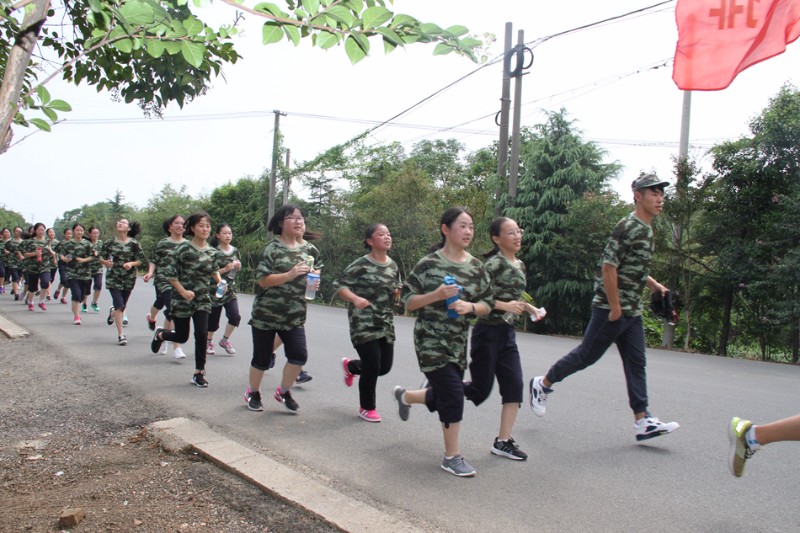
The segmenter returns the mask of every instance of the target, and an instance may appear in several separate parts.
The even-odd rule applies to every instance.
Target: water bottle
[[[218,284],[216,290],[216,298],[222,298],[226,291],[227,284],[226,280],[222,279]]]
[[[306,276],[306,283],[305,298],[308,300],[313,300],[316,295],[316,286],[320,279],[320,274],[309,272]]]
[[[456,283],[456,279],[452,276],[446,275],[443,280],[444,285],[455,285],[459,288],[459,293],[454,296],[447,298],[446,301],[445,306],[447,310],[448,317],[453,318],[457,318],[459,315],[455,310],[449,309],[449,305],[458,300],[462,287]]]

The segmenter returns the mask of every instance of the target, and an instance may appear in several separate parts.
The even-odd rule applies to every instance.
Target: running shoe
[[[290,391],[286,391],[285,393],[280,393],[280,385],[276,390],[274,394],[274,399],[283,405],[289,412],[293,413],[297,413],[300,408],[296,401],[293,399]]]
[[[347,387],[352,387],[355,375],[350,372],[348,367],[350,360],[346,357],[341,360],[344,376],[344,382]]]
[[[74,318],[73,324],[76,325],[81,325],[81,319],[79,315],[75,315]]]
[[[302,368],[296,380],[296,384],[303,384],[308,382],[312,380],[313,378],[308,372],[303,369]]]
[[[60,301],[62,304],[66,304],[68,303],[66,297],[62,297],[60,300]]]
[[[166,342],[164,342],[161,347],[162,348],[158,351],[158,355],[166,355],[168,352],[168,343]]]
[[[157,328],[154,333],[153,337],[151,341],[151,351],[155,354],[159,353],[163,343],[163,339],[159,338],[159,334],[163,331],[163,328]]]
[[[122,320],[123,326],[127,326],[129,322],[129,320],[126,314],[123,314],[123,322]]]
[[[215,350],[214,343],[208,340],[206,350],[206,354],[211,355],[215,355]]]
[[[127,344],[127,339],[125,335],[122,335],[118,337],[118,344],[121,346],[126,346]]]
[[[48,301],[52,301],[50,300],[52,299],[50,294],[47,294],[46,296],[46,300]]]
[[[634,426],[636,438],[637,441],[647,440],[661,435],[673,432],[681,426],[676,422],[670,422],[666,423],[662,422],[657,418],[647,413],[645,417],[635,422]]]
[[[28,310],[32,312],[34,311],[34,305],[33,303],[29,303],[28,306]]]
[[[44,301],[40,301],[38,305],[39,307],[42,311],[46,311],[47,309],[47,308]]]
[[[221,339],[223,340],[220,340],[219,345],[221,347],[225,350],[228,355],[233,355],[237,352],[236,351],[234,347],[230,341],[225,339]]]
[[[746,436],[747,432],[752,426],[752,422],[738,417],[733,417],[729,425],[728,432],[730,445],[729,466],[732,474],[737,477],[742,477],[746,461],[756,452],[747,445]]]
[[[111,326],[114,322],[114,306],[110,307],[109,313],[107,319],[107,324]],[[86,311],[86,306],[84,303],[83,310],[85,313]]]
[[[393,395],[398,405],[398,413],[401,420],[406,421],[408,420],[411,406],[403,401],[402,397],[406,390],[406,389],[400,386],[395,386],[393,390]]]
[[[359,417],[369,422],[378,423],[382,420],[379,414],[374,409],[370,410],[360,408],[359,413]]]
[[[100,308],[98,304],[94,303],[92,303],[91,306],[93,312],[96,313],[100,313]],[[86,307],[84,304],[84,312],[86,311]]]
[[[148,328],[152,331],[154,331],[156,326],[156,322],[155,320],[151,318],[150,314],[147,314],[146,317]]]
[[[450,458],[444,457],[441,468],[450,473],[460,477],[470,477],[476,474],[475,468],[469,463],[466,460],[460,453]]]
[[[261,400],[261,392],[257,390],[258,391],[253,391],[248,387],[247,387],[244,394],[244,400],[248,407],[252,411],[263,411],[263,404]]]
[[[197,387],[204,388],[208,387],[208,383],[204,376],[203,372],[196,372],[191,379],[191,383],[197,386]]]
[[[508,458],[513,460],[522,461],[526,460],[528,456],[526,453],[520,450],[513,438],[510,438],[506,441],[500,441],[499,438],[496,438],[491,449],[492,454]]]
[[[84,313],[88,312],[87,311],[87,306],[86,304],[82,304],[81,308],[81,312]]]
[[[548,394],[552,393],[553,389],[545,387],[542,382],[544,376],[536,376],[530,380],[529,386],[530,396],[530,406],[536,416],[542,417],[545,415],[547,403]]]
[[[187,357],[180,346],[176,346],[173,351],[173,358],[176,359],[183,359]]]

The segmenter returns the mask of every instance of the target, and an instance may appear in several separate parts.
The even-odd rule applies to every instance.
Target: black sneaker
[[[196,372],[192,378],[191,383],[199,387],[203,388],[208,387],[208,383],[204,376],[201,372]]]
[[[151,349],[152,353],[157,354],[159,351],[163,343],[163,339],[159,338],[159,334],[165,329],[163,328],[156,328],[155,332],[151,341]]]
[[[499,456],[506,457],[513,460],[522,461],[526,460],[529,456],[527,454],[519,449],[513,438],[510,438],[506,441],[500,441],[497,437],[491,449],[491,453]]]
[[[127,339],[125,335],[122,335],[118,337],[118,344],[121,346],[126,346],[127,344]]]
[[[115,310],[114,306],[110,307],[109,313],[107,319],[107,324],[111,326],[114,322],[114,308]],[[84,304],[84,311],[86,310]]]
[[[312,380],[313,378],[309,373],[304,370],[301,370],[300,373],[296,379],[296,384],[301,384],[306,383]]]
[[[244,397],[245,401],[247,404],[249,410],[256,411],[263,411],[263,404],[261,400],[261,395],[260,391],[251,391],[249,387],[245,390]]]
[[[284,406],[289,412],[296,413],[299,411],[299,406],[296,401],[292,398],[290,390],[284,393],[280,393],[280,385],[276,390],[274,396],[275,400],[283,404]]]

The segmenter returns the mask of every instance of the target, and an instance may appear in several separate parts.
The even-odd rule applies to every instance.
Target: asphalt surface
[[[239,352],[234,356],[208,356],[208,390],[191,386],[193,347],[183,346],[189,356],[177,365],[170,356],[153,355],[148,347],[151,335],[143,319],[152,300],[152,286],[139,281],[129,304],[128,347],[117,346],[115,329],[105,323],[110,298],[103,293],[103,313],[84,315],[83,326],[74,326],[68,306],[51,303],[47,312],[30,312],[7,295],[0,297],[1,314],[101,372],[130,383],[143,397],[168,403],[179,415],[203,422],[218,432],[352,498],[362,501],[401,523],[412,523],[430,530],[459,532],[512,531],[800,531],[800,511],[791,503],[800,490],[800,446],[796,443],[777,443],[764,448],[748,463],[745,477],[736,480],[728,471],[727,423],[733,415],[764,422],[798,413],[800,367],[656,350],[647,351],[651,412],[665,420],[677,420],[682,427],[672,434],[640,443],[635,441],[621,365],[613,348],[595,365],[559,384],[550,398],[547,415],[539,419],[523,406],[513,436],[531,458],[519,463],[488,453],[499,423],[500,403],[497,391],[482,406],[467,405],[461,432],[461,450],[479,472],[475,478],[459,479],[439,469],[443,447],[438,417],[415,405],[408,423],[398,419],[391,391],[396,383],[414,389],[423,377],[417,367],[412,338],[413,319],[398,316],[394,369],[378,381],[378,410],[384,422],[374,425],[357,418],[358,387],[344,387],[340,367],[341,356],[353,357],[344,309],[310,305],[307,326],[310,358],[307,368],[315,378],[293,392],[302,410],[293,416],[270,397],[279,380],[276,371],[268,372],[263,384],[264,413],[249,412],[242,399],[251,355],[249,319],[252,297],[240,296],[243,323],[232,339]],[[541,373],[578,342],[574,339],[517,334],[526,379]]]

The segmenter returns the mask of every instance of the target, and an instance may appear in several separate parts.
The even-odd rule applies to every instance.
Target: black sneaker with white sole
[[[677,422],[671,422],[665,423],[654,417],[648,413],[645,417],[635,422],[634,426],[636,439],[638,441],[646,440],[666,434],[674,431],[680,427]]]
[[[508,458],[513,460],[522,461],[526,460],[528,456],[526,453],[520,450],[513,438],[509,438],[507,441],[502,441],[496,438],[491,449],[492,454]]]
[[[293,399],[290,391],[286,391],[285,393],[280,393],[280,387],[277,387],[274,396],[275,400],[283,404],[288,411],[292,413],[296,413],[300,410],[299,406],[295,400]]]
[[[204,376],[201,372],[196,372],[192,378],[191,383],[199,387],[204,388],[208,387],[208,383]]]

